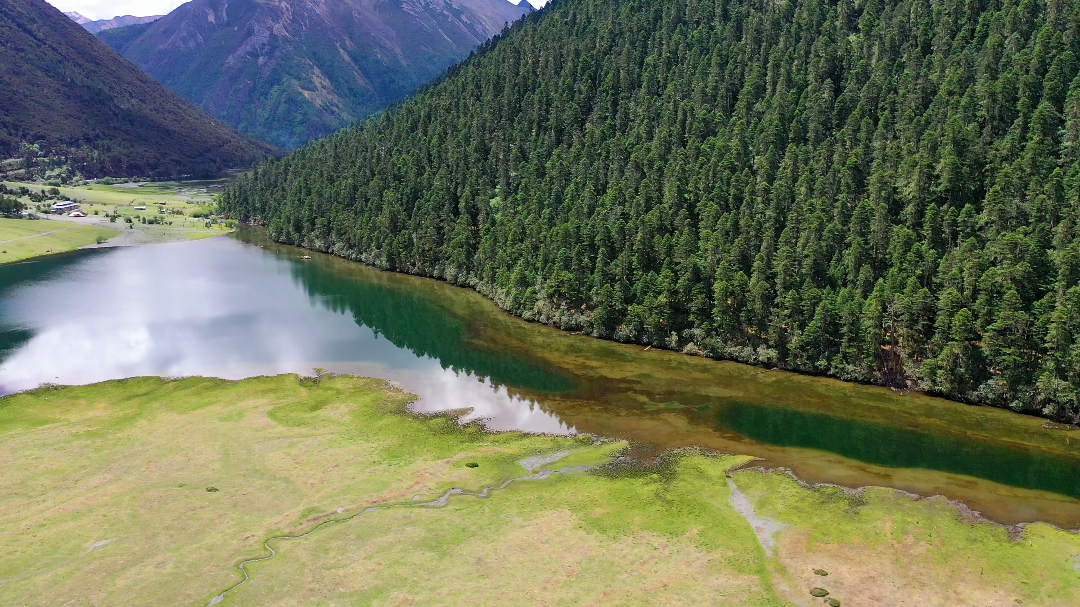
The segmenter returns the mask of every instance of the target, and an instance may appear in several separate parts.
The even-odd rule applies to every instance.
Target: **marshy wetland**
[[[581,434],[623,441],[641,473],[559,475],[510,487],[484,500],[452,498],[444,508],[383,510],[282,545],[278,557],[251,565],[252,581],[226,597],[237,604],[292,604],[339,598],[353,603],[464,602],[479,591],[504,602],[545,600],[633,602],[643,588],[663,588],[672,601],[702,589],[691,580],[716,577],[714,600],[776,605],[813,600],[808,589],[820,586],[847,605],[915,598],[926,604],[1076,604],[1080,576],[1072,561],[1080,552],[1080,522],[1080,433],[1044,427],[1044,420],[932,398],[569,335],[505,315],[478,294],[439,282],[377,271],[348,261],[281,246],[246,231],[233,237],[141,247],[85,251],[0,267],[0,392],[13,393],[45,384],[94,384],[19,394],[0,400],[6,466],[3,535],[27,541],[3,561],[0,595],[22,600],[65,579],[70,586],[87,574],[110,580],[94,601],[174,590],[183,578],[184,602],[204,603],[241,578],[235,563],[262,555],[262,542],[275,535],[305,532],[325,518],[396,500],[431,499],[456,486],[475,491],[521,475],[520,458],[567,449],[596,450],[594,465],[613,455]],[[490,435],[474,425],[459,429],[442,417],[417,418],[394,412],[352,414],[352,381],[359,399],[411,400],[395,388],[343,377],[307,386],[289,376],[231,382],[211,380],[96,382],[141,376],[243,378],[314,370],[386,379],[417,396],[414,411],[457,412],[457,421],[481,420],[488,429],[533,431]],[[366,442],[378,424],[446,424],[431,455],[398,453]],[[732,500],[737,489],[759,516],[780,524],[772,557]],[[514,558],[545,571],[533,588],[499,563]],[[387,469],[370,487],[354,485],[384,458]],[[438,571],[439,583],[419,584],[402,570]],[[294,407],[329,419],[281,421]],[[135,541],[123,529],[145,528],[159,543]],[[528,558],[507,553],[507,545],[532,546]],[[179,484],[191,490],[190,502],[170,497]],[[25,578],[29,561],[52,564]],[[398,549],[403,532],[416,550]],[[304,399],[327,389],[321,405]],[[421,458],[432,470],[412,469]]]
[[[1080,596],[1075,562],[1080,536],[1043,523],[1008,528],[977,519],[941,498],[923,499],[890,489],[810,488],[787,473],[746,467],[753,457],[674,450],[649,463],[625,457],[625,443],[584,437],[490,432],[449,415],[419,416],[405,411],[411,396],[381,380],[325,375],[306,378],[289,375],[241,380],[133,378],[74,387],[46,387],[0,399],[0,536],[7,548],[0,556],[0,600],[6,604],[285,605],[310,604],[691,604],[808,605],[830,598],[841,605],[1075,605]]]

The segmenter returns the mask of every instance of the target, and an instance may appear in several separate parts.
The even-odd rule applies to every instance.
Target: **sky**
[[[144,16],[166,14],[188,0],[46,0],[61,10],[67,12],[74,11],[94,20],[107,19],[117,16],[127,15]],[[528,0],[536,7],[542,6],[548,0]]]

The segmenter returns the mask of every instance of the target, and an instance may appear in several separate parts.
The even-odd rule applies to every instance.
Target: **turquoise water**
[[[773,445],[829,451],[859,461],[891,467],[928,469],[972,476],[1012,486],[1048,491],[1080,499],[1080,459],[1073,457],[1053,457],[1040,450],[1004,447],[975,438],[946,434],[936,434],[820,413],[735,402],[724,407],[717,416],[719,425],[757,441]]]

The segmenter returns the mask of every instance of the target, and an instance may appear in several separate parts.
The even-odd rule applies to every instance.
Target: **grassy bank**
[[[103,226],[74,224],[66,222],[38,221],[19,219],[0,219],[0,264],[12,262],[48,254],[57,253],[73,250],[117,236],[121,232]]]
[[[1041,524],[1013,530],[969,519],[950,504],[885,490],[808,489],[782,472],[732,471],[749,457],[667,456],[651,467],[617,465],[513,483],[483,499],[458,495],[441,508],[394,508],[368,513],[296,540],[275,540],[276,558],[249,566],[251,581],[226,595],[225,605],[560,603],[649,604],[662,603],[781,605],[814,601],[810,588],[823,587],[844,604],[897,604],[914,598],[928,605],[1071,605],[1080,599],[1080,573],[1073,568],[1080,537]],[[341,376],[310,381],[283,376],[234,382],[199,378],[172,381],[144,378],[24,393],[0,399],[0,580],[0,602],[7,604],[203,604],[241,579],[236,563],[265,554],[262,543],[271,536],[306,532],[325,520],[348,517],[373,505],[429,502],[453,487],[474,491],[529,473],[518,461],[536,454],[571,452],[547,469],[609,461],[614,447],[580,438],[487,433],[444,416],[420,417],[403,414],[410,396],[380,381]],[[742,491],[757,514],[784,525],[772,536],[758,536],[732,497]]]

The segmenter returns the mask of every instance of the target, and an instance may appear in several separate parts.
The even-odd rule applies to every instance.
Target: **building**
[[[52,205],[52,212],[58,214],[65,214],[79,210],[81,209],[78,203],[71,201],[62,201]]]

